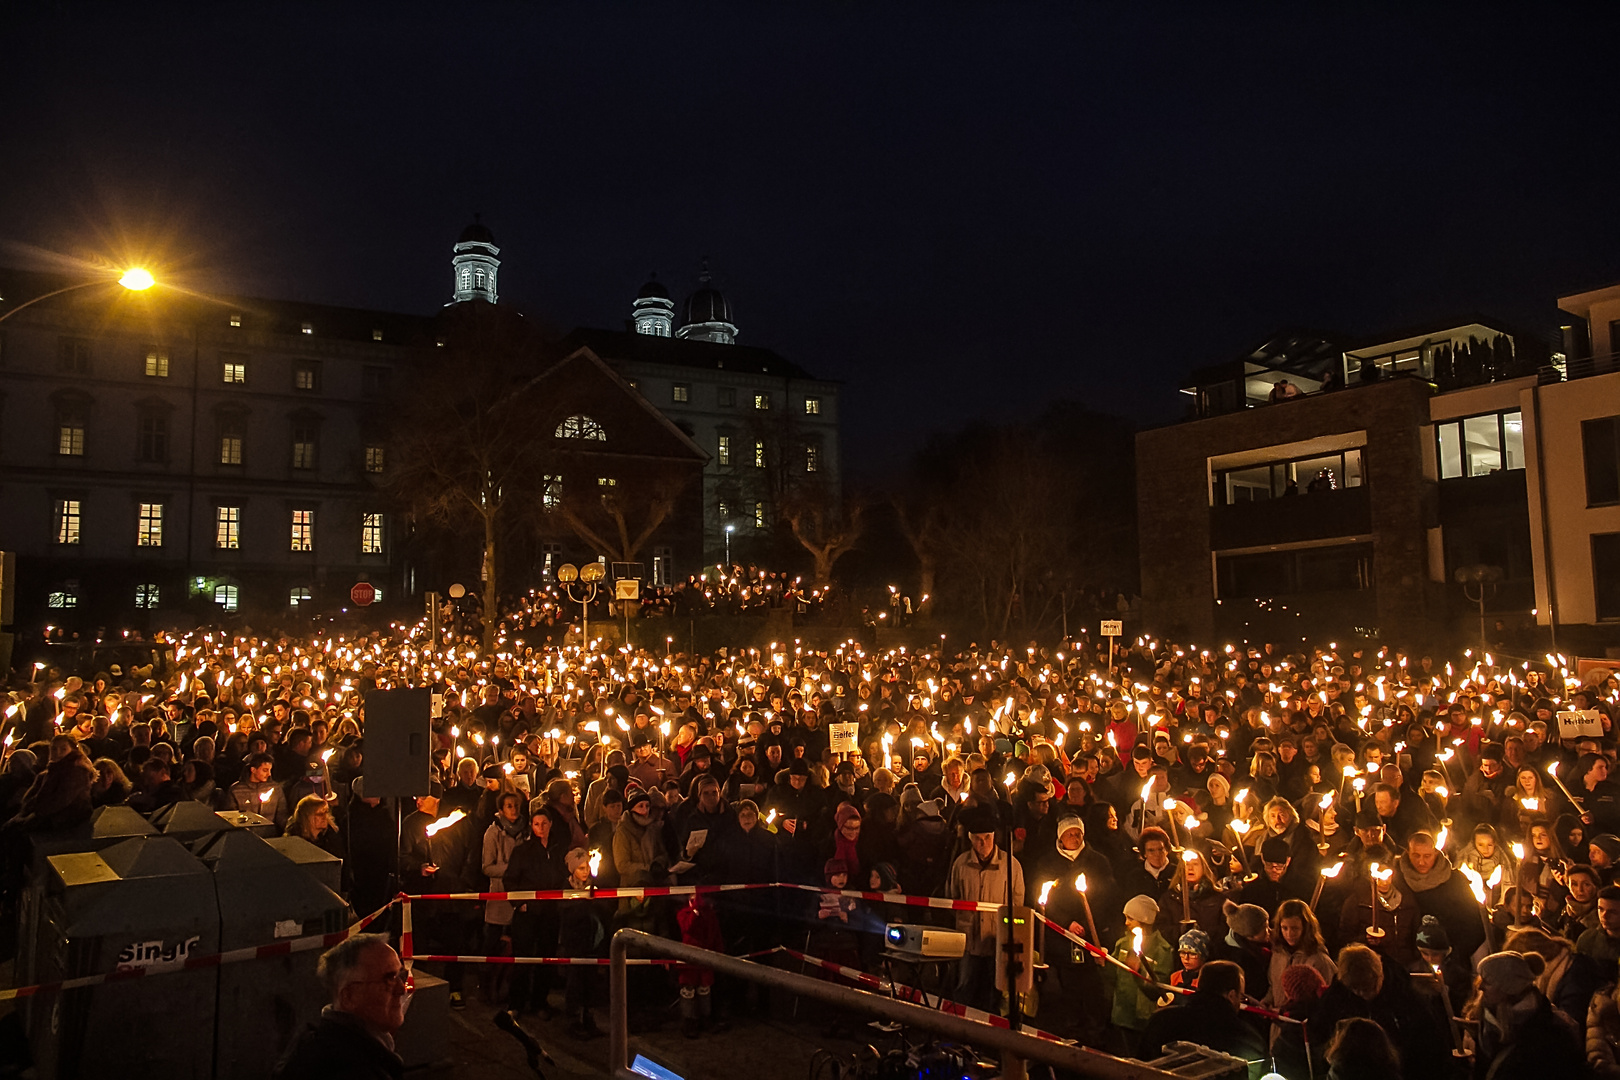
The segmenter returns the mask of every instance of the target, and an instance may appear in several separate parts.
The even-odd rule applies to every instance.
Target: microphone
[[[509,1010],[503,1010],[495,1014],[493,1022],[496,1027],[514,1037],[524,1048],[527,1054],[529,1066],[541,1080],[545,1080],[545,1075],[540,1065],[540,1061],[553,1065],[557,1064],[536,1039],[523,1029]]]

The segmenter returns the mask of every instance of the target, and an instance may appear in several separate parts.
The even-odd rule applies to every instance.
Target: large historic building
[[[180,611],[272,616],[336,609],[356,582],[369,582],[385,604],[446,584],[420,579],[418,564],[402,555],[406,522],[396,521],[380,485],[390,464],[382,405],[407,364],[434,345],[437,321],[424,317],[246,297],[200,297],[161,287],[141,292],[32,272],[0,271],[0,550],[16,556],[14,625],[28,630],[52,622],[82,630],[137,625]],[[605,485],[656,456],[647,476],[683,476],[681,502],[647,549],[641,575],[660,582],[690,573],[724,553],[729,534],[773,527],[772,501],[786,476],[838,486],[837,386],[816,380],[768,350],[741,345],[729,304],[705,275],[680,310],[656,281],[641,290],[625,332],[578,330],[565,339],[557,363],[537,378],[563,378],[597,396],[574,432],[555,435],[575,471]],[[475,221],[453,245],[451,306],[498,302],[499,249],[489,228]],[[552,532],[543,548],[542,572],[564,558],[592,557],[583,541]]]

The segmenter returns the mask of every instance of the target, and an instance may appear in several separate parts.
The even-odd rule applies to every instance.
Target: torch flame
[[[426,826],[426,835],[432,837],[467,816],[463,810],[455,809],[448,815],[433,822]]]
[[[1343,861],[1338,861],[1330,868],[1323,868],[1319,871],[1324,878],[1336,878],[1342,870],[1344,865]]]
[[[1043,883],[1040,889],[1038,900],[1038,904],[1043,908],[1047,904],[1051,891],[1057,883],[1055,879]]]
[[[1143,928],[1139,926],[1132,929],[1132,948],[1134,953],[1139,957],[1141,956],[1143,944]]]
[[[1081,893],[1086,893],[1087,889],[1087,883],[1085,874],[1081,873],[1076,877],[1074,885],[1076,890]]]

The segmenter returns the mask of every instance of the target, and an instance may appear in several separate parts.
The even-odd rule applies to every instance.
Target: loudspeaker
[[[364,792],[367,797],[406,797],[430,794],[432,690],[422,689],[375,690],[367,694],[364,701]]]

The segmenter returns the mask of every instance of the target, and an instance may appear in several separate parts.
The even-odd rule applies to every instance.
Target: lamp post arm
[[[19,312],[44,300],[69,292],[84,288],[109,283],[99,280],[82,282],[67,286],[38,296],[24,302],[0,315],[0,323]]]

